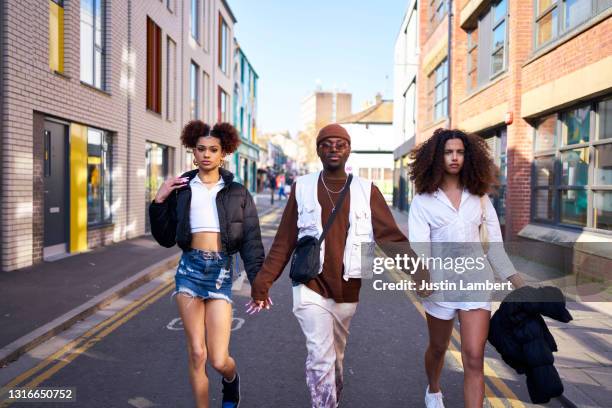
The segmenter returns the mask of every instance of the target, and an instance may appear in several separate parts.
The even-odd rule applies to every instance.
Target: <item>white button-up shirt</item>
[[[444,192],[440,189],[433,193],[418,194],[414,197],[410,206],[409,217],[409,240],[417,255],[423,254],[429,256],[431,252],[431,245],[422,245],[426,243],[452,243],[467,242],[475,243],[480,242],[479,228],[482,214],[480,197],[472,194],[465,187],[461,196],[459,208],[455,208]],[[504,279],[516,273],[515,268],[505,252],[498,217],[489,197],[485,194],[486,218],[490,247],[487,257],[490,264],[498,275]]]
[[[220,232],[220,228],[216,202],[217,193],[224,187],[224,182],[222,177],[210,190],[202,181],[197,174],[190,182],[190,186],[192,194],[190,209],[190,224],[192,233],[199,232]]]

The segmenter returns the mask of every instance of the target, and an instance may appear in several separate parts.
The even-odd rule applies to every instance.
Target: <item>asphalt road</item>
[[[76,402],[58,403],[14,403],[12,407],[190,407],[194,406],[188,379],[186,345],[176,306],[170,298],[172,287],[170,283],[161,287],[137,307],[114,317],[104,330],[80,338],[79,346],[72,354],[59,356],[46,367],[25,374],[23,384],[29,381],[36,387],[73,387],[76,391]],[[352,323],[345,360],[345,387],[341,407],[422,407],[426,381],[423,365],[423,354],[427,341],[426,324],[419,305],[404,292],[376,292],[370,282],[364,282],[360,303]],[[309,407],[309,399],[304,377],[305,341],[292,311],[291,287],[287,269],[271,291],[274,307],[255,316],[246,316],[244,305],[249,297],[250,288],[247,282],[234,293],[234,318],[231,345],[231,353],[237,361],[242,385],[242,407]],[[487,404],[494,407],[529,406],[526,391],[524,380],[505,369],[489,347],[487,353]],[[462,373],[457,339],[453,339],[443,374],[442,385],[447,407],[463,407],[462,388]],[[271,244],[280,216],[279,210],[272,214],[262,228],[266,249]],[[211,407],[220,406],[220,376],[209,367]],[[387,280],[394,280],[392,275],[382,275]],[[546,406],[562,406],[556,402]]]

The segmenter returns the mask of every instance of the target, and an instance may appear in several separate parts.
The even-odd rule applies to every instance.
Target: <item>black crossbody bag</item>
[[[290,270],[290,277],[294,283],[304,284],[317,276],[320,268],[320,247],[330,227],[333,223],[347,193],[352,180],[352,174],[349,174],[345,187],[334,206],[336,210],[332,212],[325,226],[321,235],[318,239],[313,236],[304,236],[298,240],[292,258]]]

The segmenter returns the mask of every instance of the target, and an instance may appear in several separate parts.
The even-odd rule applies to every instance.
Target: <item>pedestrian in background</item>
[[[268,183],[271,191],[270,200],[270,204],[273,205],[274,203],[274,196],[276,189],[276,176],[273,170],[274,169],[268,168]]]
[[[412,151],[410,177],[414,181],[417,194],[411,204],[409,214],[409,240],[414,247],[425,245],[435,242],[448,244],[481,242],[479,230],[483,222],[489,235],[488,242],[503,243],[497,214],[487,194],[496,182],[496,169],[485,141],[476,135],[470,135],[458,130],[437,129],[433,136]],[[460,321],[461,351],[464,373],[464,406],[468,408],[482,407],[484,399],[484,351],[488,334],[492,303],[485,301],[447,302],[424,299],[423,304],[426,314],[429,336],[429,344],[425,354],[425,366],[428,382],[424,401],[428,408],[444,408],[443,397],[440,387],[440,377],[444,362],[444,358],[454,326],[454,320],[457,315]],[[487,258],[493,268],[502,277],[511,281],[515,288],[523,286],[524,282],[512,265],[501,245],[497,245],[489,251]]]
[[[278,190],[278,200],[281,201],[281,200],[286,199],[285,188],[285,176],[283,172],[281,172],[276,178],[276,183]]]
[[[197,407],[208,407],[208,379],[205,368],[207,360],[222,376],[223,408],[237,407],[240,399],[240,382],[234,359],[228,355],[232,317],[232,257],[237,251],[241,254],[249,281],[253,281],[264,259],[264,254],[257,211],[249,191],[242,185],[234,181],[234,175],[221,167],[226,155],[235,151],[241,141],[236,129],[228,123],[217,124],[213,128],[199,120],[189,122],[184,128],[181,137],[182,144],[193,152],[196,169],[165,181],[150,206],[150,222],[153,236],[163,247],[171,247],[177,244],[183,251],[175,277],[175,291],[176,301],[185,331],[189,361],[189,376]]]

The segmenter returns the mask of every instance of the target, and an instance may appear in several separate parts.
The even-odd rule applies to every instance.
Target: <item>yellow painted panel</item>
[[[71,124],[70,129],[70,252],[77,252],[87,250],[87,142],[87,127],[76,124]]]
[[[64,9],[54,2],[49,0],[50,11],[49,18],[49,60],[50,68],[55,71],[64,72]]]

